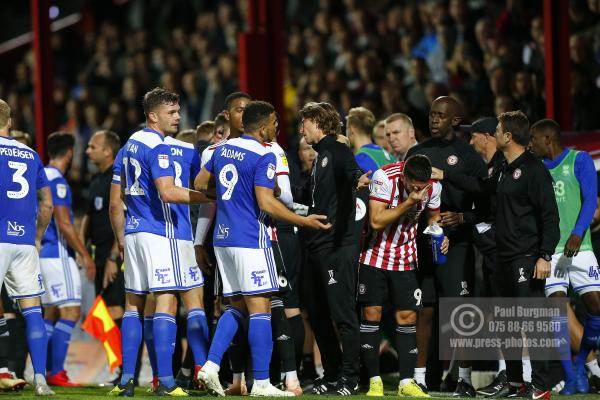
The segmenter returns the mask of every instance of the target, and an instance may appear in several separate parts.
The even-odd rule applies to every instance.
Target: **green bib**
[[[380,168],[385,165],[392,163],[395,161],[389,153],[383,149],[376,149],[368,148],[367,146],[363,146],[357,151],[356,155],[361,154],[366,154],[377,164],[378,168]]]
[[[578,151],[570,149],[565,157],[559,165],[549,171],[553,179],[553,185],[560,218],[560,240],[556,248],[555,254],[562,253],[565,245],[578,219],[582,204],[580,184],[575,175],[575,170],[574,166]],[[588,228],[585,233],[581,244],[580,251],[591,251],[592,249],[590,229]]]

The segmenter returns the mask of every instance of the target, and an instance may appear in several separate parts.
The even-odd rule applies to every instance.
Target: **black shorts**
[[[5,284],[4,286],[3,284],[1,291],[2,305],[5,313],[19,314],[19,307],[16,299],[11,299],[8,295]]]
[[[508,261],[498,259],[497,276],[496,282],[498,286],[497,289],[501,297],[545,297],[544,286],[545,280],[532,278],[535,268],[535,264],[538,258],[537,256],[524,256]]]
[[[420,236],[417,241],[419,258],[418,263],[417,276],[422,295],[424,305],[431,305],[436,303],[438,297],[472,297],[474,289],[473,287],[474,281],[474,251],[472,245],[469,241],[462,241],[454,244],[451,242],[449,250],[447,254],[447,260],[445,264],[439,265],[433,263],[432,252],[429,238]]]
[[[290,291],[290,286],[287,275],[286,270],[286,265],[284,259],[283,254],[278,241],[272,241],[272,250],[275,262],[276,267],[279,290],[277,294],[281,297],[286,293]]]
[[[283,300],[285,308],[300,308],[300,275],[302,263],[302,254],[298,235],[292,231],[282,231],[280,230],[276,233],[278,234],[279,244],[283,258],[287,278],[290,289],[283,294]]]
[[[100,253],[96,250],[95,257],[96,272],[95,281],[96,296],[102,292],[102,296],[107,306],[125,306],[125,298],[124,273],[120,267],[122,264],[121,260],[117,260],[117,275],[114,281],[111,283],[103,290],[103,280],[106,261],[108,257],[109,253]]]
[[[411,310],[418,311],[422,306],[422,295],[421,290],[418,285],[416,270],[404,271],[389,271],[361,264],[359,269],[357,302],[363,306],[381,306],[390,301],[395,310]]]

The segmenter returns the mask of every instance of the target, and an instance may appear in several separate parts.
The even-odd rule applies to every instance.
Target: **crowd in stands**
[[[520,109],[533,121],[545,116],[544,83],[544,32],[541,1],[509,0],[430,0],[416,1],[374,0],[288,0],[286,4],[285,103],[291,135],[295,136],[298,107],[310,100],[332,102],[344,116],[350,108],[361,105],[373,111],[379,119],[399,111],[412,116],[419,138],[426,134],[428,109],[433,99],[447,93],[464,102],[466,122],[483,115],[497,115],[507,110]],[[70,177],[73,182],[86,182],[93,171],[83,151],[91,133],[101,128],[113,130],[125,140],[143,120],[139,99],[144,92],[157,85],[180,93],[183,117],[180,129],[193,128],[203,121],[213,119],[221,109],[225,95],[237,89],[237,34],[245,29],[247,1],[152,2],[131,0],[116,8],[119,12],[92,12],[93,23],[81,24],[56,33],[51,38],[55,63],[54,100],[58,127],[76,135],[77,151]],[[600,115],[591,106],[600,96],[600,0],[570,0],[569,5],[573,124],[575,130],[600,129]],[[14,112],[14,128],[34,135],[33,57],[29,50],[14,67],[14,72],[0,77],[0,98],[6,98]],[[289,142],[296,148],[296,139]]]

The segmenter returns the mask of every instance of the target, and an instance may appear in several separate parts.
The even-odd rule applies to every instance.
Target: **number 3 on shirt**
[[[20,185],[20,189],[17,191],[7,191],[7,197],[11,199],[19,199],[23,198],[28,194],[29,190],[29,184],[27,180],[23,176],[27,169],[27,164],[19,162],[13,161],[8,161],[8,167],[16,170],[13,174],[12,181]]]
[[[234,188],[237,183],[238,179],[238,173],[236,168],[234,164],[226,164],[221,170],[219,174],[219,180],[222,185],[226,187],[226,191],[222,194],[221,198],[224,200],[230,200],[234,189]],[[231,171],[231,179],[227,179],[227,173]]]

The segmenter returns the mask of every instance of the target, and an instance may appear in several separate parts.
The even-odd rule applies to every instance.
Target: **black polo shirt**
[[[89,234],[92,244],[96,246],[96,253],[107,256],[114,241],[114,236],[110,222],[109,213],[110,192],[113,170],[112,166],[105,171],[97,174],[96,173],[91,182],[89,188],[89,195],[87,207],[87,214],[89,218]]]

